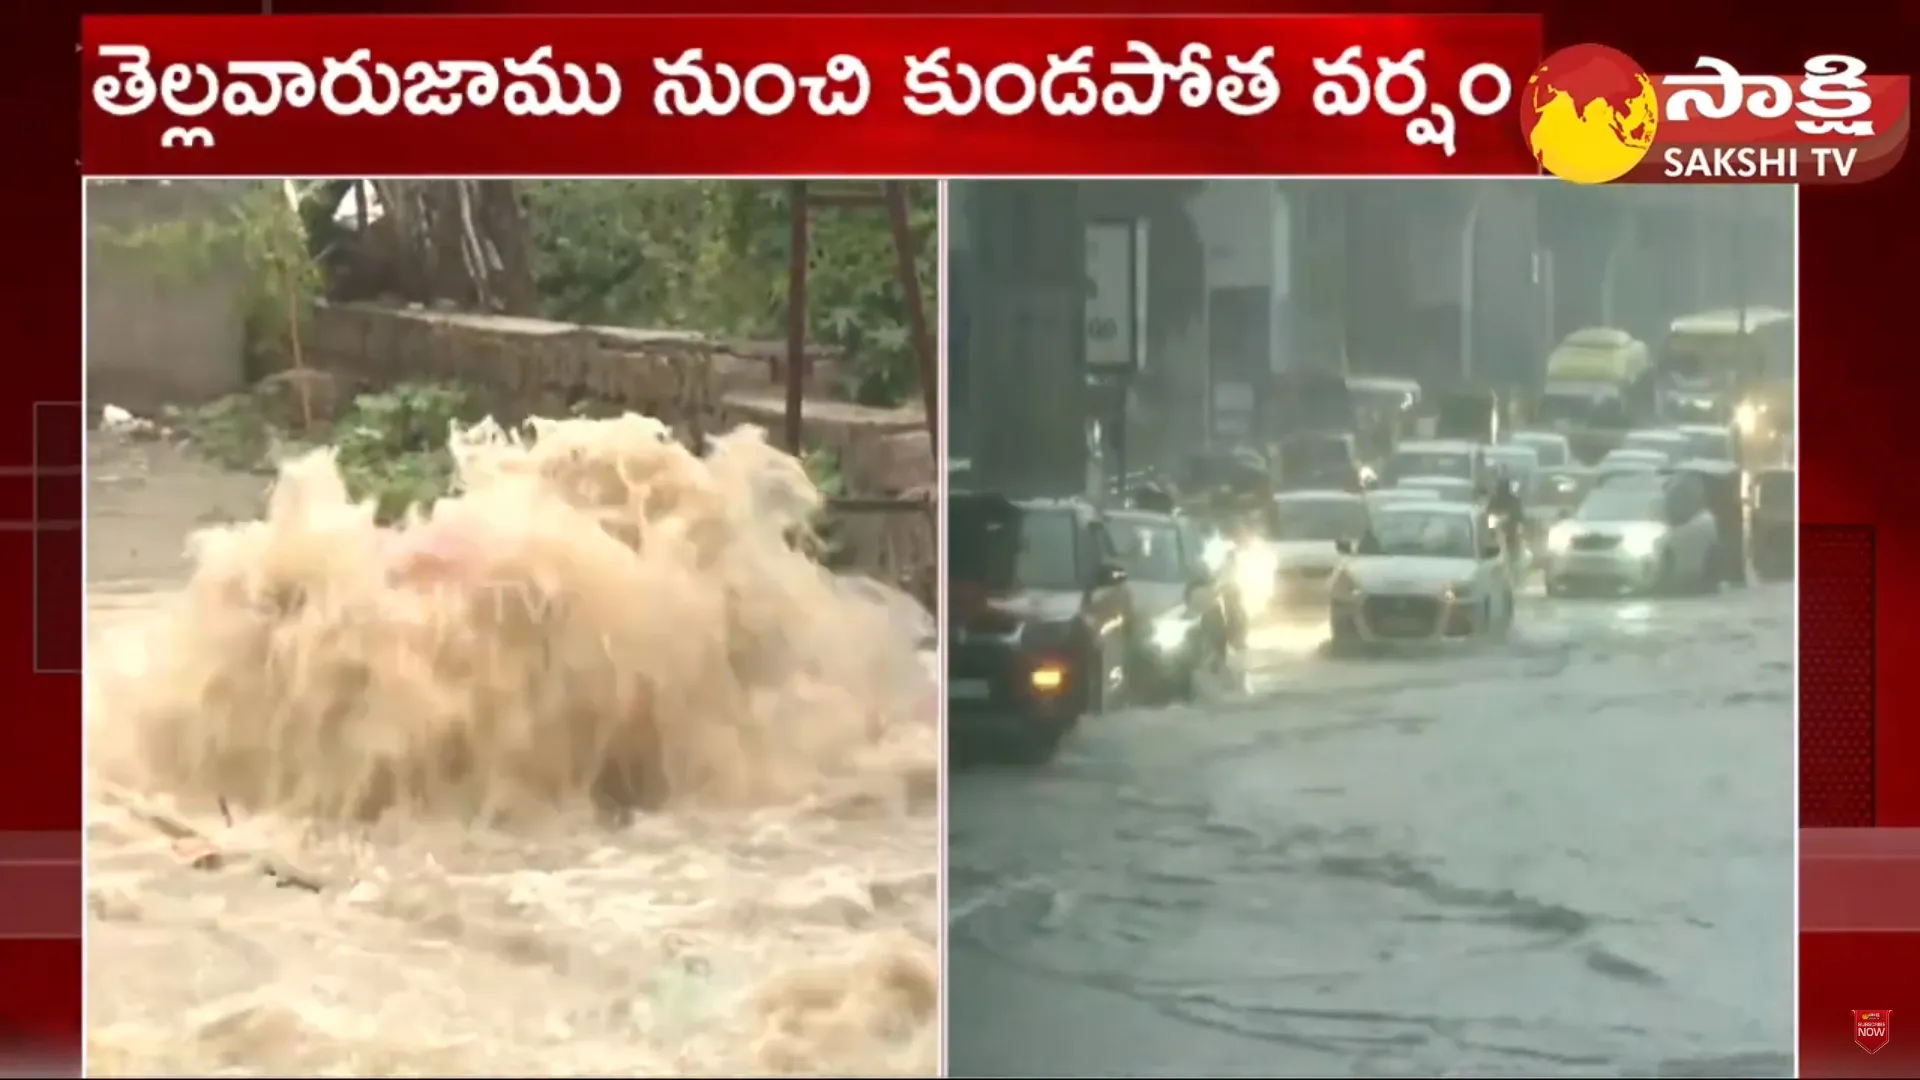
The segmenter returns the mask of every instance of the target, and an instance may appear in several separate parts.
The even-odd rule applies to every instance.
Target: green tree
[[[790,223],[786,183],[740,181],[533,181],[520,185],[527,209],[533,277],[548,316],[570,321],[679,328],[759,338],[783,336],[789,279]],[[842,392],[863,403],[893,404],[912,395],[919,383],[888,217],[879,209],[815,208],[809,219],[808,302],[809,341],[844,351],[850,376]],[[936,310],[937,196],[933,184],[910,184],[909,215],[921,288],[930,312]]]

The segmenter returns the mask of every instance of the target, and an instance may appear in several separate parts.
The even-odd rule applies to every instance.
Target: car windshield
[[[1282,499],[1275,502],[1271,532],[1273,539],[1284,541],[1329,541],[1358,539],[1366,532],[1369,516],[1365,503],[1357,500],[1321,499]]]
[[[1019,507],[955,500],[949,507],[950,571],[953,580],[998,589],[1014,587],[1069,590],[1079,587],[1075,516],[1066,511],[1022,511]]]
[[[1642,483],[1623,483],[1619,485],[1597,488],[1586,497],[1574,514],[1575,518],[1582,521],[1615,522],[1659,521],[1662,517],[1662,501],[1659,492]]]
[[[1696,458],[1725,461],[1733,459],[1731,438],[1728,434],[1721,432],[1687,432],[1686,436],[1690,454]]]
[[[1352,388],[1357,407],[1376,412],[1388,412],[1397,411],[1411,406],[1413,395],[1409,390],[1390,386],[1365,385]]]
[[[1630,434],[1622,440],[1622,448],[1627,449],[1648,451],[1664,457],[1672,455],[1677,448],[1676,441],[1684,443],[1684,439],[1679,440],[1663,433],[1643,432]]]
[[[1424,477],[1409,477],[1401,482],[1405,489],[1416,491],[1435,497],[1460,501],[1471,501],[1474,493],[1473,485],[1468,481],[1450,477]]]
[[[1474,458],[1467,451],[1407,449],[1396,453],[1390,463],[1389,472],[1394,477],[1441,476],[1472,480]]]
[[[1470,517],[1460,511],[1430,511],[1409,507],[1395,507],[1376,516],[1373,522],[1373,537],[1378,543],[1378,553],[1386,555],[1457,558],[1477,558]]]
[[[1540,463],[1538,455],[1529,449],[1515,450],[1502,449],[1489,451],[1489,464],[1511,476],[1517,477],[1527,475],[1537,471]]]
[[[1602,468],[1637,468],[1651,470],[1659,467],[1665,459],[1665,455],[1657,451],[1635,449],[1607,453],[1600,463]]]
[[[1141,581],[1160,583],[1183,583],[1189,575],[1184,561],[1179,530],[1173,522],[1157,522],[1122,520],[1111,524],[1115,547],[1130,576]]]
[[[1550,468],[1564,466],[1567,462],[1566,446],[1556,440],[1524,440],[1521,444],[1533,450],[1540,466]]]
[[[1346,472],[1352,467],[1352,456],[1350,448],[1344,439],[1332,438],[1295,439],[1282,446],[1278,455],[1279,474],[1287,482],[1294,485],[1343,480]]]
[[[1624,417],[1624,406],[1616,394],[1575,391],[1548,391],[1542,395],[1535,413],[1537,420],[1546,424],[1569,422],[1579,424],[1585,423],[1600,426],[1612,426]]]

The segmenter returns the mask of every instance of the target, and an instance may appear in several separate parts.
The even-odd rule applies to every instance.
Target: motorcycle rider
[[[1501,531],[1502,538],[1509,552],[1517,552],[1520,547],[1525,522],[1524,509],[1516,481],[1503,469],[1496,469],[1491,476],[1490,490],[1486,498],[1486,511],[1497,523]]]

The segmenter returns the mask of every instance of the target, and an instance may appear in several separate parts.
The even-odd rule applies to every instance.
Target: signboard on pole
[[[1147,223],[1136,220],[1104,220],[1085,224],[1086,295],[1085,304],[1085,362],[1088,373],[1113,373],[1135,371],[1144,365],[1147,264]]]

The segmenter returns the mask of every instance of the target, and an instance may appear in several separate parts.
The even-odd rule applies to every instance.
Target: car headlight
[[[1664,528],[1652,527],[1628,531],[1622,538],[1622,548],[1630,555],[1637,557],[1645,557],[1653,555],[1658,549],[1665,534]]]
[[[1222,536],[1215,534],[1206,539],[1202,548],[1202,560],[1212,572],[1219,573],[1233,553],[1233,545]]]
[[[1563,526],[1556,526],[1549,531],[1547,538],[1547,549],[1553,553],[1563,553],[1571,546],[1571,530]]]
[[[1735,410],[1734,415],[1735,423],[1743,433],[1751,434],[1757,429],[1764,410],[1760,405],[1750,402],[1739,404]]]
[[[1192,619],[1183,612],[1174,612],[1162,616],[1154,621],[1151,635],[1153,647],[1162,652],[1175,652],[1187,645],[1197,620]]]
[[[1243,600],[1250,606],[1259,607],[1270,601],[1274,589],[1278,562],[1277,554],[1264,543],[1249,541],[1235,546],[1232,557],[1232,583]]]

